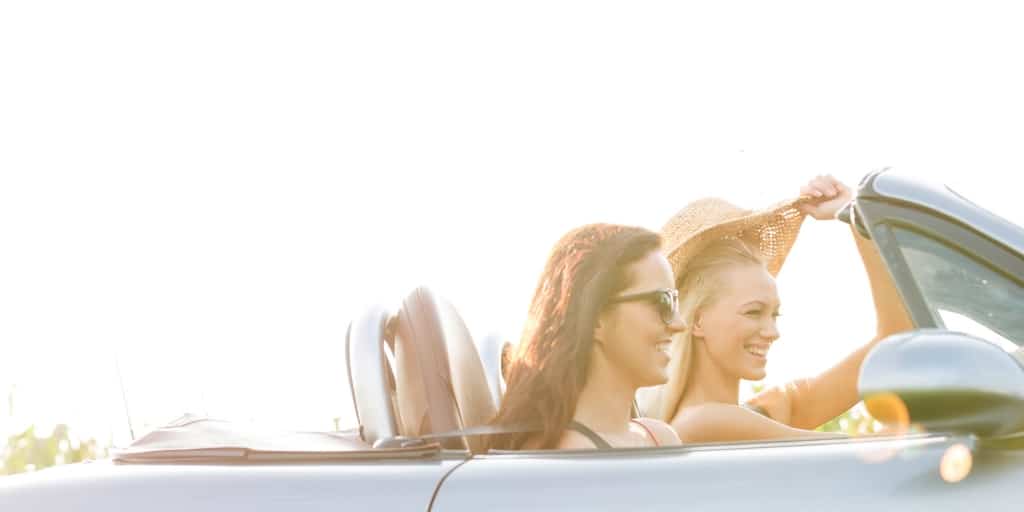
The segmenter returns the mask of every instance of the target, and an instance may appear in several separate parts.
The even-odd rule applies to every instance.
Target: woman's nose
[[[761,336],[771,341],[774,341],[779,338],[780,335],[777,326],[777,322],[775,318],[770,318],[767,323],[762,329]]]

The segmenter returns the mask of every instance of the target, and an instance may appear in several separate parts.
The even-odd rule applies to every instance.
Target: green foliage
[[[66,425],[57,425],[49,436],[38,436],[35,426],[31,426],[22,432],[9,437],[6,444],[0,452],[0,460],[4,464],[0,468],[0,475],[6,475],[29,471],[34,471],[51,466],[107,457],[108,447],[93,439],[81,440],[74,436]]]
[[[851,436],[856,436],[879,433],[883,433],[883,425],[877,421],[867,412],[862,403],[858,403],[857,405],[835,418],[827,422],[816,429],[817,431],[842,433]]]

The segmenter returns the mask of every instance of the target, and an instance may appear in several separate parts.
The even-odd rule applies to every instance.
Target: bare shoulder
[[[575,431],[567,429],[563,432],[555,449],[562,450],[585,449],[592,449],[596,448],[593,442],[585,436]],[[542,446],[542,437],[539,435],[534,435],[527,439],[523,444],[522,449],[527,450],[539,450],[544,449]]]
[[[735,421],[738,413],[744,410],[738,406],[720,403],[705,403],[698,405],[680,408],[671,422],[671,426],[683,442],[705,442],[709,440],[709,434],[722,425],[731,421]]]
[[[689,422],[709,419],[721,416],[731,417],[733,415],[744,412],[752,412],[739,406],[740,405],[714,402],[708,402],[702,404],[685,407],[680,408],[672,422],[674,425],[677,420],[684,420]]]
[[[578,449],[596,449],[594,442],[579,432],[567,429],[563,432],[559,441],[557,449],[569,450]]]
[[[681,444],[680,438],[674,429],[668,423],[652,418],[641,417],[643,418],[635,418],[636,421],[647,427],[654,436],[660,446],[668,446]]]

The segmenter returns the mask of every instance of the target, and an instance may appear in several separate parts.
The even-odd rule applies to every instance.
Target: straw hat
[[[661,230],[666,254],[678,278],[684,270],[690,259],[714,241],[724,238],[740,238],[759,250],[773,276],[777,275],[798,234],[805,216],[797,206],[809,199],[802,197],[781,202],[767,208],[755,211],[742,209],[720,198],[705,198],[691,202],[671,218]]]

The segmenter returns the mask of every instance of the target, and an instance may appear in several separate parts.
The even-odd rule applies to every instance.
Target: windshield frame
[[[929,210],[919,205],[886,201],[881,198],[857,198],[856,205],[857,213],[866,220],[865,225],[877,247],[917,328],[944,328],[944,324],[938,312],[933,310],[927,297],[904,255],[904,244],[897,239],[894,229],[906,230],[940,244],[981,265],[1017,285],[1024,286],[1024,257],[1012,249],[988,236],[984,230],[984,226],[971,226],[933,210]]]

